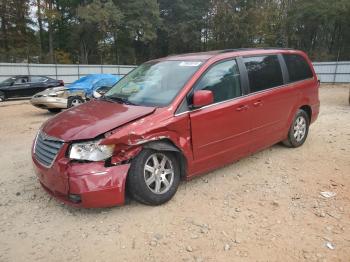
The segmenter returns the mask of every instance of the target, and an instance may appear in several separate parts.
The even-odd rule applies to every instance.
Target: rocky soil
[[[311,127],[309,136],[304,146],[297,149],[290,149],[277,145],[189,182],[183,182],[173,200],[164,205],[156,207],[144,206],[133,201],[125,206],[106,209],[85,210],[68,207],[51,198],[39,185],[33,172],[30,156],[30,147],[35,134],[41,123],[53,115],[31,106],[27,100],[20,100],[0,103],[0,261],[350,261],[350,107],[348,103],[349,86],[342,85],[332,86],[323,86],[319,89],[322,106],[318,121]],[[328,191],[337,194],[326,198],[319,193]]]

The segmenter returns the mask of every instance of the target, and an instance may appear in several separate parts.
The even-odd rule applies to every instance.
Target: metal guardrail
[[[320,81],[323,83],[350,83],[350,61],[343,61],[341,62],[314,62],[313,65]]]
[[[12,76],[19,75],[45,75],[53,78],[62,80],[68,84],[73,82],[83,76],[88,75],[86,74],[101,73],[119,75],[124,76],[137,66],[129,65],[87,65],[73,64],[69,65],[55,64],[36,64],[14,63],[0,63],[0,81]],[[346,61],[344,62],[314,62],[313,65],[318,76],[322,83],[350,83],[350,61]]]
[[[81,77],[90,74],[97,74],[101,73],[108,74],[119,75],[124,76],[137,66],[127,65],[82,65],[78,64],[74,65],[50,64],[36,64],[14,63],[0,63],[0,81],[4,80],[7,78],[17,75],[43,75],[57,79],[63,80],[67,84],[71,83],[75,81]]]

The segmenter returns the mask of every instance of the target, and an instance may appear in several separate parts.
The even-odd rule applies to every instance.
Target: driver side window
[[[23,84],[28,82],[28,78],[24,77],[19,77],[21,78],[17,78],[14,83],[15,84]]]
[[[214,103],[220,102],[238,97],[242,95],[240,80],[240,76],[238,66],[236,60],[229,60],[217,64],[208,70],[196,85],[194,91],[203,90],[208,90],[212,91],[214,99]]]

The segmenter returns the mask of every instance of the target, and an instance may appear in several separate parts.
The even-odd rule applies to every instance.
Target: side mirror
[[[95,98],[99,98],[109,91],[112,87],[110,86],[101,86],[97,88],[93,91],[93,97]]]
[[[206,90],[198,90],[200,91],[195,91],[193,95],[193,107],[196,108],[202,107],[213,103],[214,101],[214,99],[212,91]]]
[[[92,97],[95,98],[96,98],[96,99],[101,97],[103,95],[101,94],[95,90],[94,92],[93,90]]]

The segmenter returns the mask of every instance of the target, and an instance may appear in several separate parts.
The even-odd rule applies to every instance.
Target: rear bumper
[[[105,167],[103,162],[79,163],[74,163],[65,158],[55,162],[51,168],[44,167],[32,156],[35,171],[40,182],[44,189],[50,194],[61,201],[72,206],[88,208],[94,208],[109,207],[124,204],[125,198],[125,183],[130,164],[109,167]],[[71,196],[78,197],[79,201],[73,200]]]
[[[33,97],[30,101],[33,106],[44,109],[52,109],[56,108],[65,109],[67,108],[67,100],[66,98],[50,97]]]
[[[320,109],[320,103],[316,103],[318,104],[311,105],[311,113],[312,111],[311,119],[310,123],[312,123],[316,121],[318,117]]]

